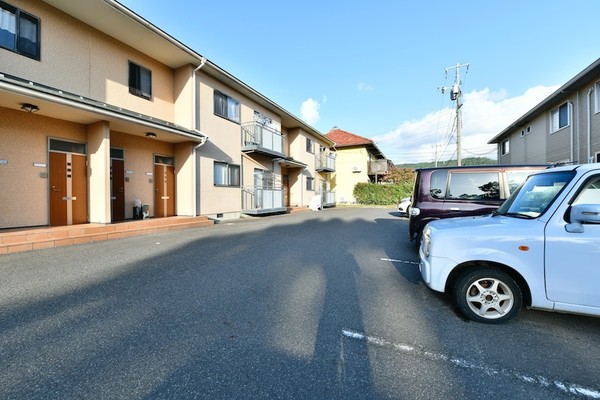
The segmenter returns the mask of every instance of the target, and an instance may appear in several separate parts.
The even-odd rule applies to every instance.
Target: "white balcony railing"
[[[248,187],[243,189],[242,210],[246,213],[252,213],[257,214],[261,213],[276,212],[286,210],[284,203],[284,190],[280,187],[271,188],[257,187]]]
[[[242,149],[262,150],[279,154],[284,154],[284,137],[280,132],[268,126],[266,126],[258,122],[250,122],[241,125],[242,139]]]
[[[329,154],[318,154],[316,157],[316,169],[319,170],[323,171],[324,170],[334,172],[335,170],[335,158],[333,155]]]

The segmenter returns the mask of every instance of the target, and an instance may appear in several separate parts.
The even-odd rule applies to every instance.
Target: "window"
[[[600,112],[600,81],[595,83],[595,90],[594,92],[595,94],[595,112],[598,113]]]
[[[470,173],[455,173],[451,175],[448,191],[447,199],[468,200],[500,200],[499,174],[495,172]]]
[[[17,53],[36,60],[40,60],[40,23],[39,19],[5,3],[0,0],[0,47],[4,48]]]
[[[432,198],[436,199],[443,200],[446,194],[446,188],[448,172],[445,170],[441,170],[437,171],[434,171],[431,176],[430,181],[430,193]]]
[[[152,86],[151,71],[130,61],[129,64],[129,91],[130,93],[145,99],[152,99]]]
[[[214,186],[240,187],[240,166],[226,163],[222,162],[214,162]]]
[[[505,156],[505,155],[509,154],[509,150],[510,144],[509,139],[505,139],[507,140],[502,141],[500,146],[500,150],[501,156]]]
[[[306,190],[309,191],[314,191],[314,178],[312,177],[307,177],[306,180]]]
[[[314,154],[314,143],[312,139],[308,138],[306,138],[306,151],[310,153]]]
[[[555,109],[551,113],[551,133],[559,130],[569,125],[569,114],[568,103],[564,103],[564,104]]]
[[[240,123],[240,105],[238,101],[216,90],[214,92],[214,112],[215,114],[228,119],[234,122]]]

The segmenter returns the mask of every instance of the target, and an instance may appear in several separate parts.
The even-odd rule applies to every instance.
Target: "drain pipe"
[[[194,200],[196,204],[195,209],[195,215],[201,215],[200,183],[200,169],[201,165],[198,152],[200,148],[205,144],[208,139],[208,137],[201,132],[200,127],[199,108],[198,110],[199,101],[198,97],[199,95],[199,91],[197,87],[197,73],[205,64],[207,60],[205,57],[202,57],[198,66],[192,71],[193,97],[192,105],[193,111],[193,131],[197,133],[201,136],[200,143],[193,148],[195,166],[194,171]]]
[[[594,87],[592,87],[588,90],[587,99],[587,111],[586,109],[587,115],[587,163],[591,163],[592,162],[591,151],[591,110],[590,112],[591,104],[591,96],[594,90]]]

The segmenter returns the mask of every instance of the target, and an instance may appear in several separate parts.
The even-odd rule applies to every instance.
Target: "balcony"
[[[335,206],[336,202],[335,197],[335,192],[331,191],[323,191],[321,194],[321,203],[322,207],[330,207]]]
[[[330,154],[321,153],[323,154],[316,155],[316,172],[335,172],[335,155]]]
[[[241,129],[242,141],[241,148],[243,152],[248,153],[256,152],[257,153],[273,157],[285,157],[284,150],[284,138],[281,132],[258,122],[250,122],[241,125]]]
[[[242,194],[242,213],[252,215],[287,212],[287,208],[284,204],[284,191],[282,187],[267,188],[265,187],[248,187],[243,189]]]
[[[368,162],[368,175],[387,175],[389,170],[388,161],[388,160],[383,159],[385,160],[373,160]]]

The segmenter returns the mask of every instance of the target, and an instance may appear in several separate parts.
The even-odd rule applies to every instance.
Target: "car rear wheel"
[[[508,321],[517,316],[522,306],[522,293],[516,282],[507,274],[499,270],[487,268],[468,271],[459,277],[454,288],[454,300],[461,313],[473,321],[496,324]]]

